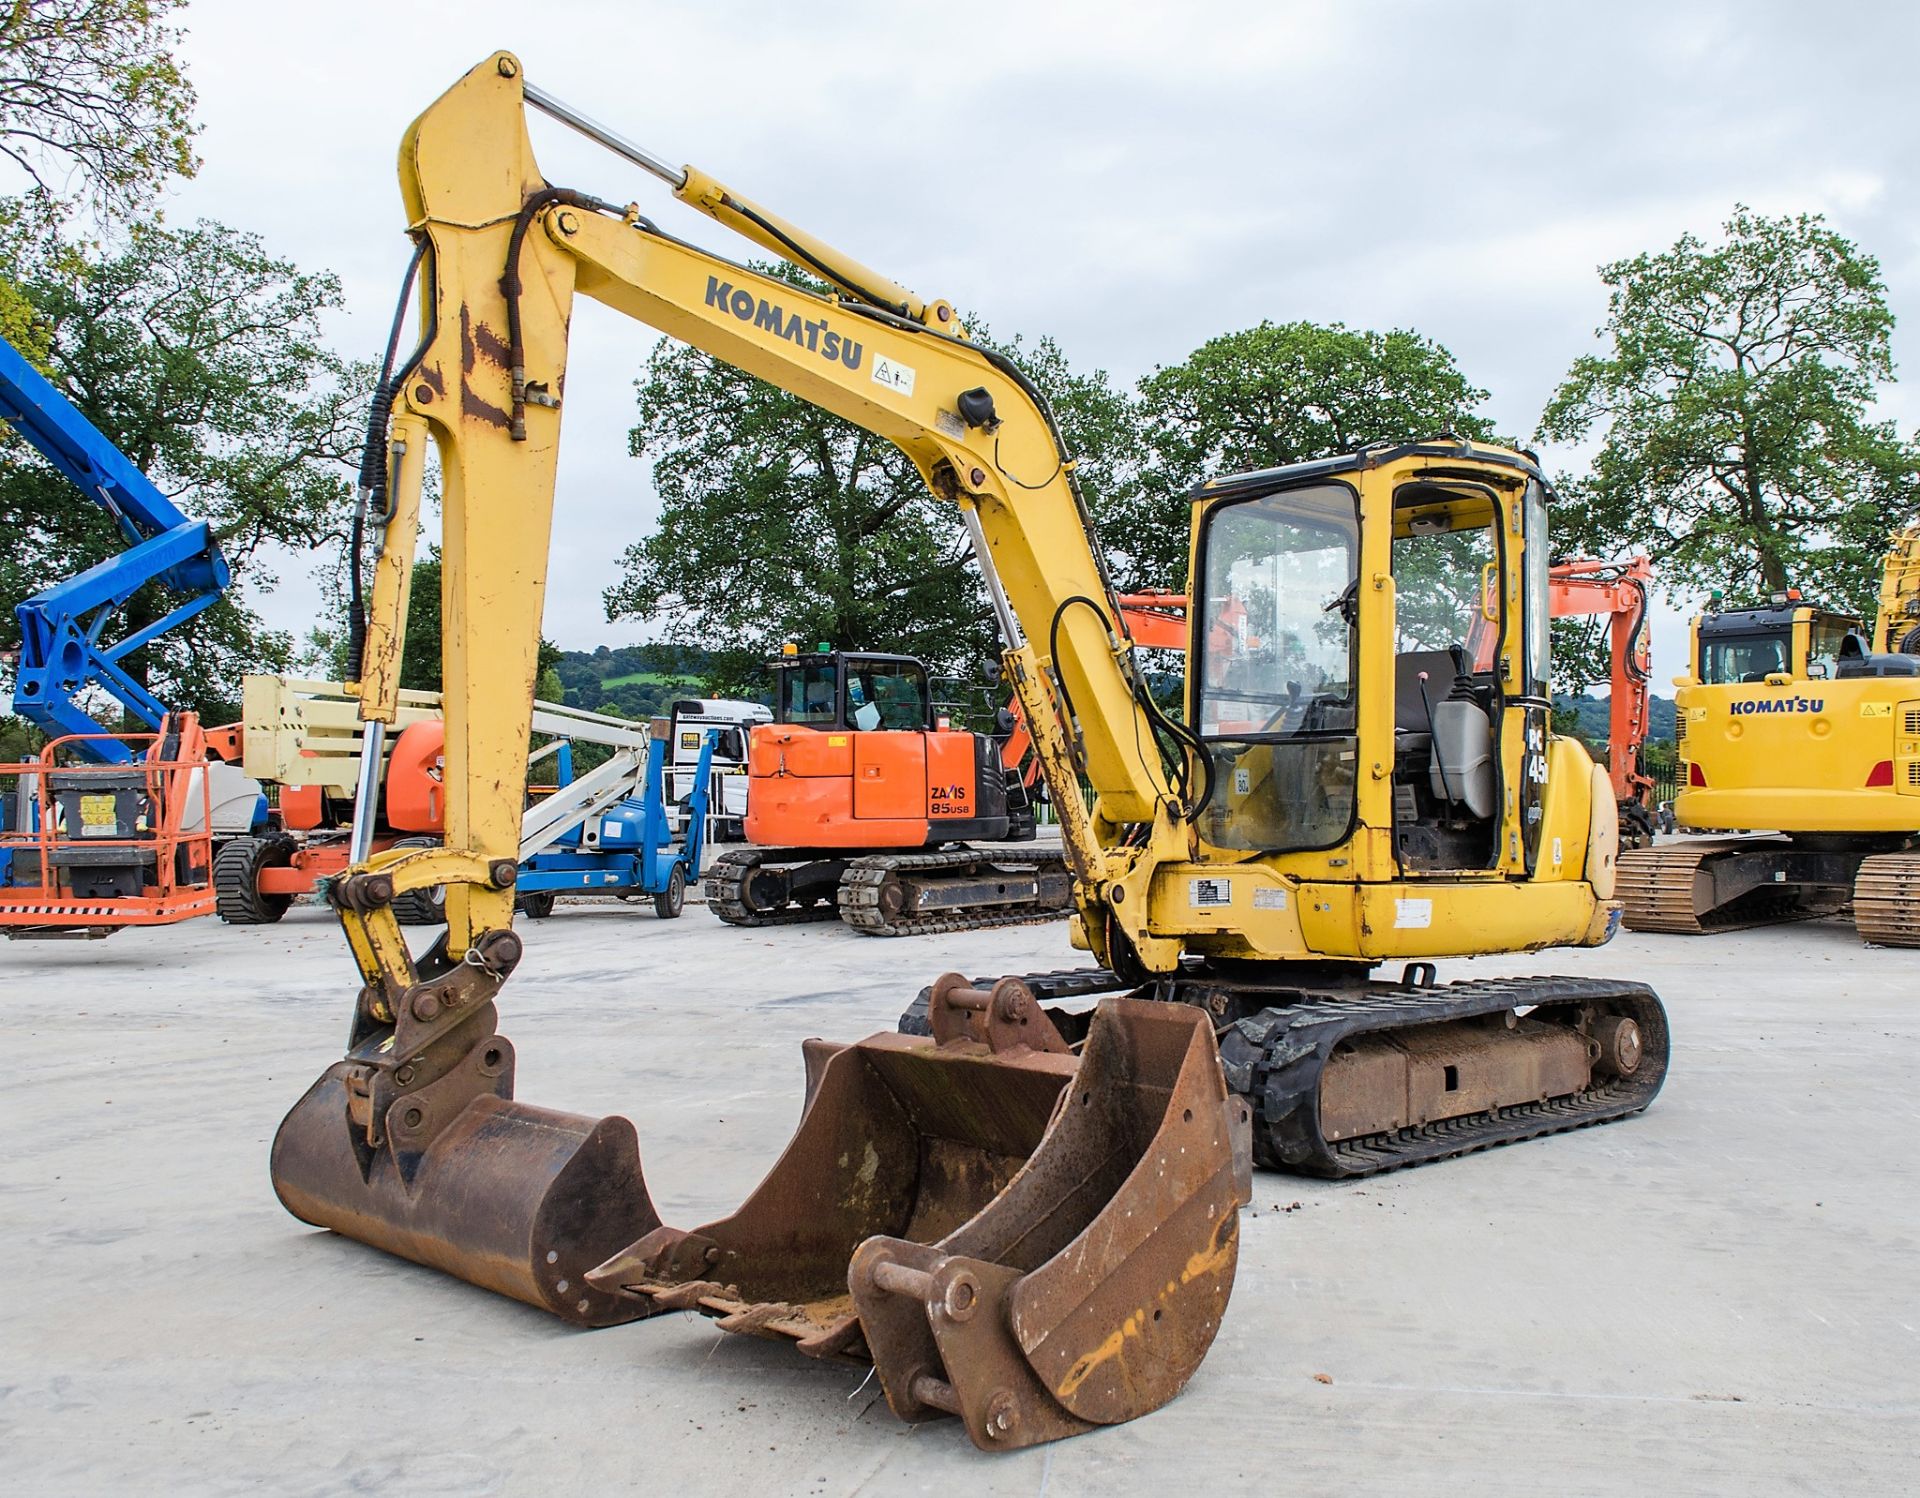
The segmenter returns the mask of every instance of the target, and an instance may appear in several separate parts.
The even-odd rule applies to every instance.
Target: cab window
[[[862,731],[923,730],[928,724],[928,687],[924,669],[915,663],[900,661],[859,661],[850,663],[847,673],[847,724]]]
[[[1842,644],[1848,636],[1859,628],[1857,621],[1844,616],[1832,615],[1818,615],[1811,622],[1808,676],[1829,679],[1834,676]]]
[[[1197,628],[1199,650],[1194,719],[1213,762],[1215,791],[1208,803],[1202,834],[1217,847],[1282,851],[1330,847],[1347,836],[1355,811],[1355,677],[1359,547],[1356,498],[1346,485],[1327,484],[1294,489],[1219,506],[1207,518]]]
[[[837,673],[833,662],[783,668],[780,710],[780,722],[792,724],[832,725],[838,723]]]
[[[1789,670],[1790,644],[1787,630],[1774,632],[1719,636],[1703,640],[1701,646],[1700,680],[1705,684],[1715,685],[1763,682],[1769,674],[1784,673]]]

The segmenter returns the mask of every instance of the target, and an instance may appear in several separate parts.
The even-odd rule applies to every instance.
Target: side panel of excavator
[[[756,726],[750,739],[748,808],[744,826],[751,842],[767,847],[864,849],[920,848],[944,842],[1005,837],[1009,826],[1003,788],[983,784],[993,767],[991,741],[961,730],[856,730],[776,724]]]

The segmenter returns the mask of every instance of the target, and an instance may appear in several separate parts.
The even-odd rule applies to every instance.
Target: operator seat
[[[1426,776],[1434,799],[1464,806],[1472,816],[1485,819],[1495,810],[1491,720],[1476,701],[1450,698],[1457,678],[1467,673],[1466,651],[1456,646],[1444,650],[1403,652],[1395,657],[1395,765]],[[1438,723],[1445,746],[1435,746],[1433,729]],[[1419,678],[1426,673],[1425,695]]]
[[[1424,748],[1430,741],[1430,723],[1419,679],[1422,672],[1428,675],[1428,694],[1435,705],[1445,699],[1464,658],[1464,654],[1455,647],[1443,650],[1401,652],[1395,658],[1395,749]]]

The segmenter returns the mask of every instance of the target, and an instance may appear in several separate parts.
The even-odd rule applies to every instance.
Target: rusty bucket
[[[951,974],[934,986],[932,1039],[885,1034],[812,1058],[815,1087],[798,1132],[766,1180],[733,1216],[691,1231],[657,1227],[588,1275],[591,1285],[658,1309],[699,1309],[730,1331],[792,1340],[808,1355],[873,1361],[891,1409],[904,1418],[955,1413],[982,1449],[1013,1449],[1145,1415],[1179,1392],[1209,1349],[1230,1294],[1237,1254],[1237,1213],[1249,1194],[1244,1111],[1226,1092],[1208,1016],[1188,1007],[1111,997],[1097,1009],[1081,1056],[1073,1056],[1017,979],[981,993]]]
[[[443,938],[420,962],[411,985],[388,995],[369,985],[359,996],[348,1053],[319,1077],[281,1123],[271,1150],[271,1177],[280,1200],[295,1217],[554,1313],[577,1326],[602,1326],[633,1320],[647,1309],[586,1284],[585,1273],[625,1242],[659,1224],[642,1172],[635,1129],[624,1117],[591,1118],[513,1101],[515,1058],[511,1043],[498,1033],[494,997],[521,950],[512,932],[498,932],[477,943],[473,961],[449,959]]]
[[[904,1418],[956,1413],[982,1448],[1008,1450],[1140,1416],[1175,1396],[1206,1354],[1229,1297],[1237,1254],[1237,1208],[1249,1195],[1245,1108],[1227,1095],[1209,1017],[1190,1006],[1107,998],[1077,1056],[1017,978],[980,992],[952,974],[933,987],[930,1038],[884,1033],[850,1046],[807,1043],[808,1102],[798,1131],[771,1173],[734,1215],[690,1232],[662,1226],[645,1184],[633,1125],[533,1107],[513,1100],[513,1047],[497,1033],[493,996],[518,949],[509,936],[492,938],[476,964],[430,954],[415,982],[387,996],[364,990],[349,1053],[320,1077],[283,1121],[271,1154],[275,1191],[296,1217],[591,1327],[687,1308],[718,1318],[723,1329],[791,1341],[810,1356],[872,1362],[891,1407]]]

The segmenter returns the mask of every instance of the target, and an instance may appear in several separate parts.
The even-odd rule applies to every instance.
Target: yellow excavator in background
[[[1612,934],[1617,825],[1610,785],[1575,742],[1548,734],[1548,486],[1530,457],[1446,438],[1210,482],[1195,495],[1187,721],[1160,712],[1135,662],[1068,453],[1039,393],[1009,359],[968,341],[951,306],[912,294],[690,167],[675,168],[533,86],[504,52],[476,67],[411,126],[400,153],[403,190],[423,285],[424,339],[382,382],[389,467],[368,494],[382,529],[359,693],[371,741],[392,718],[425,440],[442,456],[446,845],[370,854],[330,888],[362,980],[349,1050],[287,1115],[274,1144],[275,1188],[299,1217],[593,1325],[688,1307],[820,1357],[871,1358],[896,1413],[957,1412],[981,1446],[1019,1445],[1143,1414],[1180,1389],[1211,1343],[1233,1279],[1249,1104],[1253,1152],[1267,1162],[1339,1176],[1401,1165],[1638,1112],[1657,1093],[1668,1062],[1665,1012],[1644,984],[1530,977],[1438,986],[1429,958],[1600,943]],[[555,1113],[512,1100],[512,1060],[492,1000],[521,953],[509,926],[573,296],[578,291],[894,441],[967,525],[1007,646],[1003,660],[1062,819],[1081,944],[1105,967],[1053,990],[1106,991],[1088,1024],[1049,1021],[1031,982],[935,982],[926,1038],[895,1034],[809,1052],[810,1098],[798,1134],[765,1182],[733,1216],[689,1232],[661,1226],[648,1198],[630,1123]],[[543,180],[526,133],[530,105],[666,181],[680,199],[828,284],[819,294],[756,273],[671,236],[638,212]],[[446,936],[416,960],[391,915],[396,896],[436,884],[446,886]],[[1491,666],[1476,671],[1463,645],[1476,616],[1496,631]],[[1413,958],[1400,983],[1371,981],[1375,966]]]
[[[1691,670],[1675,680],[1679,769],[1674,811],[1681,828],[1778,836],[1696,839],[1621,855],[1620,884],[1627,925],[1636,930],[1696,934],[1836,914],[1851,903],[1856,928],[1871,943],[1920,947],[1920,638],[1920,525],[1896,533],[1883,560],[1877,615],[1870,634],[1856,618],[1813,605],[1790,589],[1762,608],[1707,612],[1693,620]]]

